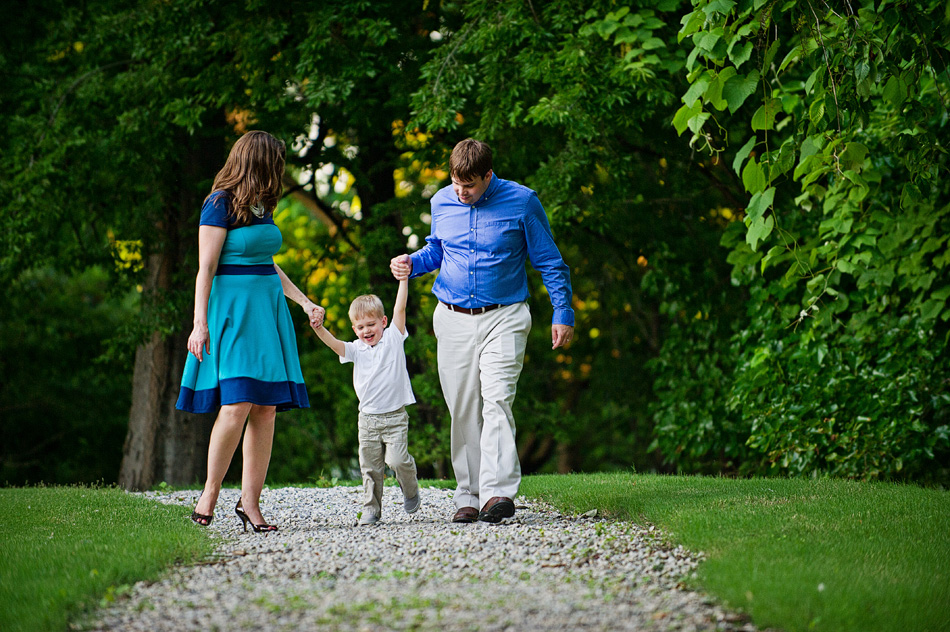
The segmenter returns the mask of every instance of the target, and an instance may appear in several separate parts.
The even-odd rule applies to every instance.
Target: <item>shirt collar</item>
[[[485,191],[479,199],[475,203],[476,205],[481,203],[486,202],[493,196],[496,191],[498,187],[498,183],[499,179],[493,171],[489,185]]]

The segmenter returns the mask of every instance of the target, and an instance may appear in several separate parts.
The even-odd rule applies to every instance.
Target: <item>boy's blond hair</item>
[[[378,319],[382,319],[385,315],[385,310],[382,301],[378,296],[370,294],[371,295],[362,295],[357,297],[352,301],[348,312],[351,323],[359,319],[370,317]]]

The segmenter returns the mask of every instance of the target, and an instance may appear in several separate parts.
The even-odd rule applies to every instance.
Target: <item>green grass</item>
[[[584,512],[595,508],[606,516],[655,524],[688,549],[705,553],[708,559],[700,565],[698,585],[731,608],[749,613],[756,625],[794,631],[872,632],[876,631],[927,632],[950,630],[950,492],[897,484],[818,479],[736,479],[619,474],[526,476],[521,493],[547,501],[565,512]]]
[[[54,487],[0,489],[0,629],[4,632],[49,630],[65,630],[69,621],[90,607],[112,599],[136,581],[156,578],[163,569],[176,561],[192,561],[211,552],[212,546],[207,534],[189,520],[187,509],[154,503],[113,488]]]
[[[950,493],[907,485],[807,479],[734,479],[616,474],[525,477],[521,493],[548,501],[569,514],[597,508],[605,516],[655,524],[688,549],[706,553],[696,584],[731,608],[749,613],[757,626],[796,631],[870,632],[883,631],[915,632],[950,631]],[[207,533],[187,520],[187,508],[161,505],[113,488],[39,487],[0,490],[0,631],[62,630],[82,612],[114,597],[135,581],[154,578],[171,563],[193,561],[212,552]],[[419,481],[424,486],[454,488],[454,481]]]

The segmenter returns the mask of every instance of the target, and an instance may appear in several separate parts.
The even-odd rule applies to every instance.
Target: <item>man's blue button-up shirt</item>
[[[497,304],[508,305],[527,300],[528,294],[526,260],[540,273],[553,305],[553,324],[574,325],[574,313],[571,307],[572,292],[569,270],[555,244],[545,212],[535,192],[517,183],[492,176],[491,182],[479,200],[471,206],[461,203],[450,185],[442,189],[431,198],[431,230],[424,247],[411,255],[413,278],[437,269],[439,273],[431,291],[440,301],[468,308]]]

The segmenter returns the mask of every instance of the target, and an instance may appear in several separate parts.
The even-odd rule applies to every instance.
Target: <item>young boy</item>
[[[403,279],[399,283],[391,327],[386,328],[387,320],[381,300],[376,295],[362,295],[353,300],[349,309],[349,317],[358,340],[354,342],[344,342],[337,339],[321,324],[312,325],[317,336],[340,357],[340,363],[354,362],[353,383],[359,402],[358,434],[359,440],[359,460],[364,486],[364,505],[359,525],[372,525],[379,521],[382,514],[381,504],[384,474],[384,463],[392,469],[404,496],[404,510],[413,514],[420,506],[415,460],[408,452],[408,416],[405,406],[415,403],[406,365],[404,343],[408,335],[405,327],[408,281]]]

